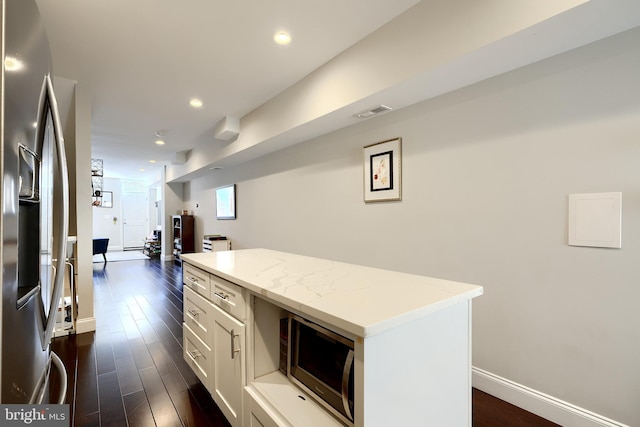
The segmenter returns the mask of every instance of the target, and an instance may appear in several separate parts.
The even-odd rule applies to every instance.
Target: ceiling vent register
[[[358,118],[362,119],[371,117],[378,114],[386,112],[392,110],[392,108],[382,104],[380,105],[375,107],[361,112],[354,115],[357,119]]]

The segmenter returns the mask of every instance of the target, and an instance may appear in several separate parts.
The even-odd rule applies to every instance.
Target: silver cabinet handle
[[[235,337],[239,337],[239,334],[235,334],[235,330],[233,329],[232,329],[230,334],[231,342],[231,359],[234,359],[235,355],[235,354],[240,352],[240,348],[236,349],[235,348]]]
[[[214,294],[213,295],[224,302],[225,306],[222,306],[223,310],[229,307],[234,307],[237,305],[229,299],[231,295],[225,294],[222,292],[214,292]],[[219,306],[221,305],[215,304]]]
[[[191,288],[197,291],[200,286],[199,282],[197,278],[192,276],[193,277],[187,277],[188,284],[189,284]]]
[[[195,361],[197,359],[201,356],[201,354],[198,350],[195,350],[188,352],[189,356]]]
[[[229,295],[225,294],[222,292],[215,292],[214,295],[219,298],[223,300],[227,300],[229,299]]]
[[[193,309],[189,309],[187,310],[189,314],[193,317],[197,317],[199,316],[199,312],[197,310]]]

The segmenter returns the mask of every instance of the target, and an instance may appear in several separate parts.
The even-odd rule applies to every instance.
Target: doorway
[[[141,249],[144,245],[145,238],[147,234],[147,198],[145,193],[123,193],[122,198],[123,232],[123,250],[137,249]]]

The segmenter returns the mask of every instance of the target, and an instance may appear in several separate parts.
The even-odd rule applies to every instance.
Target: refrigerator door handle
[[[47,320],[42,343],[43,350],[46,350],[51,340],[56,320],[56,315],[64,283],[67,242],[68,238],[69,198],[69,191],[68,174],[63,135],[59,111],[51,79],[49,74],[46,74],[45,79],[42,96],[46,96],[52,115],[57,157],[59,168],[60,181],[56,183],[61,187],[61,214],[58,219],[54,233],[58,235],[57,250],[57,256],[52,296],[48,311]],[[37,123],[43,123],[46,116],[46,108],[40,112],[42,118]],[[46,101],[40,104],[46,107],[47,103]]]
[[[53,363],[57,368],[60,374],[60,387],[58,404],[64,404],[66,399],[67,387],[67,375],[65,367],[62,361],[59,357],[55,352],[51,351],[50,356]]]
[[[43,404],[45,393],[48,389],[49,381],[51,370],[51,364],[55,365],[60,375],[60,387],[57,404],[64,404],[66,399],[68,379],[65,367],[62,361],[55,352],[51,351],[50,354],[49,360],[38,381],[29,402],[31,404]]]

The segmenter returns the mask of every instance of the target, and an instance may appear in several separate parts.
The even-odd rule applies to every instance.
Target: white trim
[[[96,331],[96,321],[95,317],[91,317],[87,318],[79,319],[76,322],[76,332],[77,334]]]
[[[605,417],[538,391],[478,368],[472,366],[472,378],[473,386],[478,389],[551,421],[564,426],[581,427],[629,427],[629,426]]]

